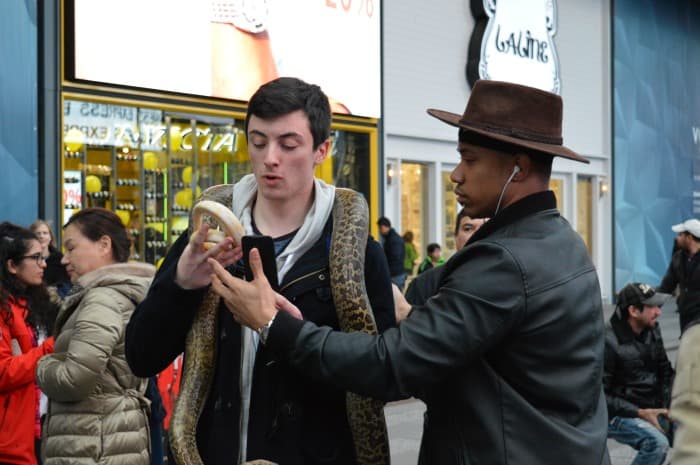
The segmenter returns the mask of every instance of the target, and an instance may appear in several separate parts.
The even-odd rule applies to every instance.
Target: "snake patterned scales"
[[[333,230],[329,257],[332,293],[341,330],[345,332],[360,331],[377,334],[377,329],[366,292],[364,277],[364,253],[369,231],[369,217],[367,205],[363,197],[352,190],[337,188],[333,208]],[[210,289],[197,311],[186,339],[184,366],[179,395],[175,403],[170,425],[170,445],[177,465],[203,465],[196,443],[196,427],[212,384],[217,351],[217,314],[220,298]],[[388,438],[382,402],[347,392],[346,397],[346,406],[348,421],[353,437],[358,465],[389,465],[390,461]],[[227,206],[232,204],[232,185],[218,185],[205,190],[200,199],[215,200]],[[272,463],[264,460],[245,462],[250,465],[262,465]]]

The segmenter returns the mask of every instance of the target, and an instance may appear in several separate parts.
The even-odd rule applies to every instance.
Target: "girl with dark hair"
[[[73,283],[70,293],[64,299],[56,320],[55,339],[55,353],[40,360],[37,369],[37,382],[49,399],[42,450],[45,465],[82,462],[91,463],[123,462],[132,465],[148,465],[150,461],[148,418],[148,401],[145,395],[147,379],[136,377],[129,368],[125,359],[124,336],[126,324],[136,304],[143,299],[156,269],[151,264],[127,262],[130,252],[130,243],[125,227],[115,212],[102,208],[86,208],[74,214],[64,226],[63,242],[65,253],[62,261]]]
[[[39,241],[30,230],[4,221],[0,226],[0,463],[19,465],[36,465],[35,440],[40,436],[39,409],[39,392],[35,383],[35,371],[39,358],[53,351],[53,338],[49,337],[41,344],[37,344],[37,338],[50,332],[55,309],[52,305],[42,279],[46,265]]]
[[[61,262],[63,255],[58,249],[55,240],[50,224],[46,221],[40,219],[31,224],[29,228],[36,236],[40,243],[42,248],[42,253],[46,260],[46,267],[44,271],[44,281],[50,288],[54,288],[61,298],[65,296],[70,288],[70,279],[64,267]]]

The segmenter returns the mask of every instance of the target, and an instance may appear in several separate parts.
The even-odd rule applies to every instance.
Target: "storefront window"
[[[400,175],[401,185],[401,234],[411,231],[413,234],[413,243],[420,256],[425,255],[427,224],[426,218],[429,214],[432,219],[433,212],[426,212],[427,196],[427,171],[425,165],[416,163],[401,163]]]
[[[554,192],[556,199],[557,210],[561,213],[563,210],[563,183],[564,185],[563,179],[555,178],[551,178],[549,185],[550,189]]]
[[[316,176],[329,183],[333,183],[338,187],[345,187],[354,189],[362,193],[369,203],[371,182],[369,157],[371,152],[370,147],[370,134],[366,133],[343,130],[333,130],[331,134],[331,143],[330,156],[317,168]]]
[[[455,184],[450,179],[451,171],[446,171],[442,173],[442,189],[445,208],[443,209],[442,248],[444,258],[447,258],[456,252],[455,237],[454,231],[455,227],[456,217],[461,207],[458,203],[455,196],[454,191]]]
[[[63,186],[63,203],[61,224],[65,223],[76,210],[97,205],[115,211],[125,224],[132,240],[132,259],[156,264],[164,257],[168,247],[187,229],[190,209],[203,190],[213,185],[235,183],[251,171],[243,125],[243,115],[237,118],[172,113],[155,109],[66,99],[64,103],[63,121],[64,131],[62,168]],[[331,154],[315,173],[327,182],[361,191],[370,204],[371,178],[370,174],[371,132],[333,130]]]
[[[577,216],[576,229],[583,239],[589,252],[589,256],[592,256],[592,242],[593,232],[592,234],[593,217],[592,213],[593,207],[593,181],[591,177],[585,177],[579,176],[577,182]]]
[[[126,226],[132,241],[131,259],[156,263],[165,255],[168,246],[187,228],[189,211],[193,202],[202,191],[211,185],[235,181],[250,170],[246,148],[241,134],[242,121],[231,119],[201,119],[173,116],[159,110],[73,100],[66,100],[64,104],[63,205],[63,222],[67,221],[74,212],[82,208],[97,206],[114,210]]]

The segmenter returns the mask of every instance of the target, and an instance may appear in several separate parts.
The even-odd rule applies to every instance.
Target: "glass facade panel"
[[[85,207],[99,206],[115,211],[125,224],[132,240],[132,259],[156,263],[165,255],[168,247],[187,229],[190,209],[203,190],[214,185],[235,183],[252,171],[243,126],[243,114],[236,118],[171,113],[163,110],[66,99],[63,108],[63,156],[62,161],[63,199],[61,225],[65,223],[75,211]],[[317,176],[340,187],[348,187],[363,193],[370,204],[371,181],[370,170],[372,131],[339,130],[332,130],[331,155],[316,170]]]
[[[456,216],[461,208],[456,199],[454,192],[454,184],[450,179],[450,175],[451,171],[444,171],[441,176],[442,180],[442,188],[444,203],[443,215],[442,242],[441,244],[444,258],[450,257],[456,250],[454,230],[455,231]]]
[[[563,186],[564,184],[563,179],[554,178],[550,178],[549,188],[554,192],[556,199],[557,208],[560,213],[563,213]]]
[[[426,216],[434,212],[426,212],[427,196],[427,170],[425,165],[416,163],[401,163],[400,175],[401,185],[401,235],[411,230],[414,238],[413,243],[419,255],[423,256],[427,245],[426,238],[427,227]]]
[[[592,210],[593,200],[593,181],[591,177],[578,177],[577,184],[577,220],[576,229],[583,239],[589,252],[589,256],[592,256],[593,224],[593,214]]]

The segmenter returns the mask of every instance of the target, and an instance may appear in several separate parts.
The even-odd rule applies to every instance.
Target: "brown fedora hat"
[[[489,138],[554,156],[558,156],[586,163],[590,161],[563,145],[562,132],[562,119],[563,105],[561,96],[535,88],[512,83],[488,80],[478,80],[475,84],[463,115],[432,109],[426,110],[430,115],[446,123]]]

